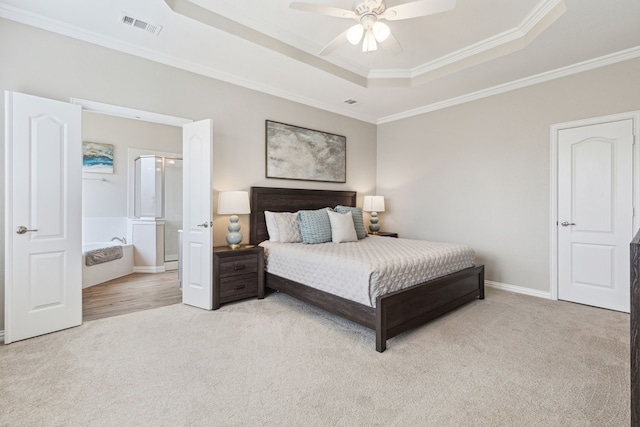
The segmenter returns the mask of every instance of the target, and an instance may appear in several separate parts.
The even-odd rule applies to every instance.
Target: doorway
[[[638,152],[634,148],[634,140],[638,124],[638,112],[617,115],[556,125],[552,126],[552,219],[551,223],[552,261],[551,293],[553,298],[629,313],[629,243],[638,227],[634,212],[638,199]]]
[[[168,245],[172,253],[177,253],[177,232],[182,222],[182,169],[172,167],[182,161],[182,130],[179,126],[83,109],[82,140],[113,146],[113,167],[109,174],[98,174],[83,170],[83,248],[94,248],[106,244],[122,245],[123,258],[87,267],[83,259],[83,321],[141,310],[178,302],[181,298],[176,270],[165,275],[166,270],[177,269],[177,262],[166,262],[165,254]],[[140,195],[141,181],[136,179],[141,173],[135,168],[137,158],[149,159],[150,181],[142,183],[142,188],[150,187],[152,191],[147,199],[158,202],[150,215],[147,204],[142,205],[146,210],[137,212],[135,194]],[[169,180],[164,172],[171,168]],[[167,238],[167,228],[172,238]]]
[[[5,323],[4,344],[79,325],[82,317],[81,234],[81,140],[81,109],[77,102],[67,103],[14,92],[5,92],[5,128],[12,130],[7,135],[7,164],[21,166],[8,168],[5,172],[5,183],[11,190],[5,206],[5,237],[7,249],[5,253]],[[191,136],[211,151],[211,119],[195,123],[207,125],[208,132]],[[173,120],[173,125],[191,130],[190,120],[162,116]],[[112,110],[106,114],[126,116],[133,113],[137,119],[142,119],[136,110],[124,109],[124,114],[113,114],[119,107],[109,106]],[[210,259],[210,244],[201,248],[200,259]],[[211,158],[196,165],[199,170],[210,171]],[[32,244],[47,240],[47,246],[31,253]],[[198,214],[211,218],[211,208],[207,202],[207,210]],[[184,203],[184,213],[188,218],[192,204]],[[210,276],[208,281],[202,281],[201,287],[211,288]],[[189,272],[191,265],[185,259],[185,267]],[[142,112],[158,119],[160,115]],[[97,182],[109,182],[97,178]],[[184,122],[176,125],[175,120]],[[28,219],[30,224],[22,225]],[[14,240],[14,233],[20,237]],[[34,123],[39,127],[34,131]]]

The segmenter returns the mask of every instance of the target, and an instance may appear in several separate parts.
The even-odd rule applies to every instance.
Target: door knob
[[[209,225],[208,222],[205,221],[203,224],[198,224],[197,227],[201,227],[208,228]]]
[[[564,221],[559,225],[563,225],[561,226],[566,227],[572,225],[577,225],[574,223],[569,223],[568,221]]]
[[[27,229],[27,227],[23,226],[19,226],[18,228],[17,226],[16,233],[19,234],[24,234],[27,232],[36,232],[39,230],[35,229]]]

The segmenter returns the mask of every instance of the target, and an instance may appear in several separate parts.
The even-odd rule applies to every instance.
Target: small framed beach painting
[[[113,174],[114,168],[113,164],[114,160],[114,144],[109,144],[90,142],[83,142],[83,159],[82,172],[109,174]]]

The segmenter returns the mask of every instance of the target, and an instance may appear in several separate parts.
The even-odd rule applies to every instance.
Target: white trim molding
[[[635,213],[640,212],[640,148],[638,143],[638,135],[640,135],[640,110],[634,111],[555,124],[551,125],[550,132],[550,174],[550,220],[549,224],[550,240],[550,297],[554,300],[558,300],[558,239],[557,235],[558,227],[558,158],[557,154],[558,148],[558,135],[561,130],[625,120],[633,120],[634,147],[633,162],[633,208]],[[634,235],[640,227],[639,214],[634,214],[633,221]],[[630,242],[633,236],[629,237]]]
[[[166,125],[180,127],[188,123],[192,123],[194,120],[179,117],[162,114],[126,107],[71,97],[70,104],[80,105],[84,110],[98,113],[131,119],[156,123]]]
[[[477,100],[557,79],[633,59],[640,57],[640,46],[632,48],[564,67],[517,80],[460,96],[420,107],[384,117],[377,120],[378,125],[403,119],[439,110]]]
[[[516,293],[537,297],[547,299],[552,299],[549,292],[537,290],[529,288],[497,282],[485,280],[485,286]]]
[[[495,35],[429,62],[409,69],[375,69],[368,73],[368,87],[381,87],[388,86],[390,80],[402,80],[405,86],[415,86],[512,53],[523,48],[563,15],[566,10],[565,0],[543,0],[516,26],[506,31]]]
[[[0,4],[0,17],[139,57],[211,78],[347,117],[378,125],[435,111],[597,68],[640,57],[640,46],[635,47],[503,84],[383,117],[374,117],[366,113],[321,101],[251,79],[199,64],[130,43],[79,28],[26,11],[17,7]],[[528,43],[563,13],[566,7],[563,0],[542,0],[517,27],[459,51],[405,72],[401,70],[375,70],[365,77],[337,65],[331,68],[328,72],[362,87],[379,87],[385,81],[409,80],[423,83],[436,77],[452,73],[482,62],[474,59],[489,55],[490,59],[512,44],[520,48]],[[319,69],[331,66],[299,49],[269,38],[280,47],[276,51],[288,49],[307,58],[304,62]],[[223,19],[227,26],[226,30],[247,36],[247,30],[259,44],[266,43],[260,33],[238,24],[236,29],[232,31],[233,22]],[[168,4],[189,5],[192,0],[164,0]],[[274,50],[273,46],[268,45],[264,48]]]
[[[133,269],[133,273],[163,273],[166,271],[164,265],[162,266],[134,266]]]
[[[5,336],[5,332],[4,330],[0,330],[0,341],[4,343]]]

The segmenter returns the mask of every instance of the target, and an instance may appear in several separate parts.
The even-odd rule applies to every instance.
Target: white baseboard
[[[177,270],[178,268],[178,261],[166,261],[164,267],[165,267],[165,271]]]
[[[499,289],[522,294],[538,297],[546,299],[551,299],[551,295],[550,292],[541,291],[529,288],[507,284],[485,280],[485,286],[487,286]]]
[[[133,268],[133,272],[136,273],[161,273],[165,272],[165,267],[163,266],[134,266]]]

